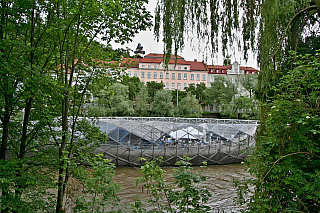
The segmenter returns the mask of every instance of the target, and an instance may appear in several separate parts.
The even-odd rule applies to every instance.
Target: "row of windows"
[[[163,72],[159,72],[159,80],[164,78]],[[176,78],[176,73],[171,73],[171,79],[175,80]],[[182,75],[183,74],[179,73],[177,75],[177,80],[181,80],[182,79]],[[156,72],[154,72],[153,75],[153,79],[157,79],[158,77],[158,73]],[[187,80],[188,78],[187,73],[184,73],[183,76],[183,80]],[[166,72],[165,78],[168,79],[170,79],[170,73]],[[190,74],[190,80],[195,80],[194,77],[195,74]],[[200,81],[200,74],[196,74],[196,80],[199,81]],[[206,81],[206,74],[202,74],[202,80],[205,81]],[[147,72],[147,78],[151,79],[151,72]],[[138,77],[138,72],[136,71],[134,71],[133,76]],[[141,72],[141,78],[145,78],[145,72]],[[132,77],[132,73],[133,72],[129,71],[128,72],[129,77]]]
[[[150,65],[147,65],[147,68],[152,69],[150,68],[156,69],[161,68],[157,65],[152,65],[154,66]],[[175,66],[169,66],[169,69],[174,70],[175,70]],[[178,66],[177,68],[178,70],[182,70],[182,68],[181,66]],[[146,68],[146,65],[141,65],[141,68]],[[184,68],[183,66],[183,69],[186,70],[189,68],[185,66]]]
[[[171,89],[179,89],[177,90],[186,89],[184,88],[188,87],[187,83],[185,83],[183,84],[183,88],[181,88],[181,83],[177,83],[177,88],[175,87],[175,83],[171,83]],[[168,82],[166,82],[165,85],[165,89],[170,89],[170,87],[168,86],[170,86]],[[143,84],[146,82],[142,81]]]
[[[172,83],[171,85],[171,89],[177,89],[180,90],[181,88],[181,84],[179,83],[177,84],[177,88],[175,87],[175,83]],[[170,89],[169,87],[169,83],[167,82],[166,81],[165,87],[166,89]],[[189,87],[188,86],[185,82],[183,86],[185,86],[181,89],[187,88],[185,87]]]

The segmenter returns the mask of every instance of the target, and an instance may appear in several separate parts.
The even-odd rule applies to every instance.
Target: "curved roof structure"
[[[254,136],[258,125],[258,121],[237,120],[223,119],[208,119],[186,118],[169,118],[117,117],[107,117],[105,118],[99,118],[99,122],[98,126],[102,132],[106,132],[108,136],[108,143],[101,146],[104,147],[109,147],[108,150],[112,150],[112,148],[117,147],[117,153],[112,152],[106,152],[111,156],[119,156],[114,158],[121,158],[119,155],[119,147],[124,149],[123,153],[127,152],[132,153],[138,151],[140,157],[143,157],[142,153],[150,153],[147,155],[155,157],[155,151],[160,156],[164,156],[160,153],[165,149],[169,147],[177,149],[175,158],[179,159],[178,149],[186,147],[190,148],[196,148],[200,149],[213,148],[217,149],[215,153],[221,154],[225,149],[225,154],[230,156],[236,151],[238,159],[231,162],[242,161],[246,156],[239,152],[245,150],[254,144]],[[213,164],[219,163],[222,158],[215,160]],[[206,154],[212,157],[210,151]],[[229,161],[224,160],[223,162],[228,163]],[[168,153],[166,149],[164,154]]]

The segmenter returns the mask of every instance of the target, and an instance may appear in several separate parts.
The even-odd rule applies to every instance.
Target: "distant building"
[[[160,83],[161,81],[165,84],[165,89],[173,90],[175,89],[184,90],[184,88],[190,86],[188,85],[192,83],[197,84],[203,81],[208,87],[208,70],[206,65],[203,60],[201,63],[196,60],[192,61],[186,61],[182,56],[177,56],[177,63],[175,63],[176,56],[172,55],[167,70],[164,63],[164,54],[151,53],[141,58],[124,58],[121,64],[121,67],[128,68],[126,71],[130,78],[134,76],[139,77],[142,82],[154,81]]]
[[[256,69],[251,67],[244,66],[240,66],[238,62],[236,60],[235,62],[227,66],[221,65],[209,65],[207,66],[208,70],[208,82],[209,88],[214,81],[216,76],[223,76],[229,80],[231,82],[238,88],[238,92],[241,94],[244,90],[240,82],[240,77],[244,75],[253,74],[257,74],[260,72]]]
[[[214,81],[215,76],[222,75],[228,78],[233,84],[239,84],[239,76],[247,74],[257,74],[259,71],[251,67],[240,66],[238,62],[235,62],[227,66],[215,65],[206,65],[203,60],[200,62],[195,59],[194,61],[186,61],[183,57],[172,55],[168,65],[168,71],[166,68],[164,62],[164,54],[150,53],[144,56],[143,57],[144,52],[140,43],[139,44],[135,53],[139,53],[139,57],[135,58],[124,58],[120,65],[123,68],[129,68],[125,70],[129,77],[138,77],[143,83],[154,81],[160,83],[161,81],[165,84],[165,89],[172,90],[178,89],[179,90],[183,90],[192,83],[197,84],[203,82],[209,88]]]

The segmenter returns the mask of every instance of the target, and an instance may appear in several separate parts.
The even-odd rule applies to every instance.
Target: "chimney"
[[[194,62],[197,62],[197,59],[194,59]]]

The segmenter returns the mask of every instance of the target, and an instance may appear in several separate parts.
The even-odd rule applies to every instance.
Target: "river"
[[[232,185],[234,179],[238,179],[249,178],[250,176],[249,172],[246,171],[247,167],[242,164],[231,164],[227,165],[212,165],[207,167],[203,169],[204,174],[207,178],[206,181],[201,183],[201,187],[206,187],[212,193],[212,197],[210,199],[208,203],[211,207],[213,209],[212,212],[240,212],[241,207],[236,205],[233,201],[236,196],[236,189]],[[119,195],[122,204],[132,203],[135,196],[139,196],[141,200],[145,200],[147,197],[146,190],[142,191],[142,186],[136,186],[133,182],[137,177],[141,176],[140,168],[136,167],[132,168],[128,167],[119,167],[115,169],[115,181],[121,185],[122,191]],[[172,173],[172,167],[163,167],[168,173]],[[199,170],[201,167],[194,167],[194,170]]]

